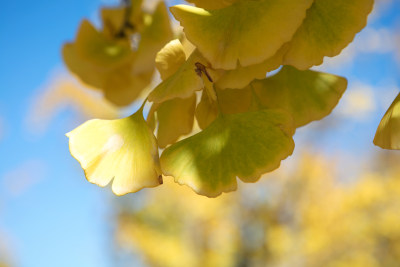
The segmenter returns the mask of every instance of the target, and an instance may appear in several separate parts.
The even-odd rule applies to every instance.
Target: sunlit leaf
[[[237,186],[236,175],[244,182],[254,182],[258,180],[260,175],[278,168],[280,162],[291,154],[294,148],[292,136],[294,132],[290,116],[279,111],[269,110],[264,110],[253,112],[241,113],[229,115],[220,115],[208,128],[197,134],[176,143],[166,149],[161,156],[161,164],[164,174],[173,176],[176,182],[190,186],[196,193],[212,197],[216,197],[222,193],[235,190]]]
[[[239,89],[243,88],[249,84],[252,80],[257,79],[262,79],[266,77],[267,72],[277,69],[282,64],[284,55],[287,50],[288,46],[284,45],[278,51],[275,55],[268,59],[258,64],[250,65],[246,67],[239,66],[235,69],[226,71],[223,74],[216,83],[217,88],[233,88]]]
[[[156,87],[149,95],[149,101],[160,102],[164,102],[164,101],[179,97],[182,98],[187,98],[193,95],[194,91],[200,90],[204,88],[204,84],[202,78],[197,74],[195,70],[196,68],[195,63],[198,62],[207,67],[208,63],[201,55],[198,51],[194,51],[184,64],[182,64],[178,70],[174,74],[170,76]]]
[[[400,149],[400,95],[399,93],[383,117],[377,129],[374,139],[374,144],[382,148],[387,149]]]
[[[298,28],[305,17],[307,8],[312,4],[312,0],[261,0],[259,1],[240,1],[226,8],[215,10],[206,10],[199,8],[183,5],[174,6],[170,8],[171,12],[184,28],[184,31],[187,37],[199,50],[215,69],[235,69],[239,60],[240,66],[247,66],[260,63],[265,60],[273,56],[283,44],[289,41]]]
[[[155,61],[157,70],[158,70],[162,79],[163,81],[177,71],[182,64],[186,61],[186,57],[183,46],[179,40],[176,39],[171,41],[167,44],[157,53]]]
[[[137,50],[135,54],[135,58],[133,67],[133,71],[135,74],[140,73],[145,73],[150,71],[154,69],[155,65],[155,57],[157,53],[173,36],[168,13],[164,2],[162,1],[158,3],[158,4],[152,16],[150,21],[146,23],[143,30],[141,33],[139,45]]]
[[[89,182],[96,184],[100,186],[106,186],[113,179],[112,190],[117,195],[123,195],[129,193],[138,191],[145,187],[154,187],[158,185],[162,182],[158,155],[158,151],[156,139],[144,120],[142,114],[142,110],[140,110],[132,116],[126,118],[115,120],[90,120],[68,133],[70,151],[73,157],[79,161]]]
[[[352,41],[355,36],[367,23],[367,15],[371,12],[374,0],[354,0],[350,1],[344,0],[314,0],[313,4],[307,12],[307,16],[303,23],[294,36],[290,44],[290,48],[285,57],[284,64],[291,65],[304,70],[309,68],[314,65],[322,64],[324,56],[332,57],[337,55]]]
[[[158,127],[157,138],[159,147],[163,148],[170,144],[174,143],[180,136],[188,134],[192,131],[196,104],[196,97],[194,94],[193,96],[185,99],[177,98],[161,103],[157,110],[157,119],[159,124]]]
[[[186,0],[186,1],[194,4],[198,7],[206,9],[220,9],[231,5],[234,3],[240,1],[238,0]]]
[[[293,117],[295,126],[300,127],[312,121],[321,119],[329,114],[336,105],[347,87],[347,80],[342,77],[326,73],[318,72],[309,70],[305,71],[301,71],[291,66],[284,66],[279,73],[264,80],[257,80],[251,83],[250,87],[255,90],[262,105],[267,108],[282,108],[289,112]]]

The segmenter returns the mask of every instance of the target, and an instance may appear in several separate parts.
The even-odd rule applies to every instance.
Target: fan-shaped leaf
[[[167,44],[157,53],[155,61],[157,70],[158,70],[163,81],[166,79],[177,71],[182,64],[186,61],[186,57],[183,46],[178,39],[176,39],[171,41]]]

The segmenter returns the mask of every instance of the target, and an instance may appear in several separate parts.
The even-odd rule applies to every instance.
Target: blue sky
[[[0,161],[0,238],[5,238],[13,261],[18,266],[99,266],[111,266],[112,232],[110,201],[116,198],[106,189],[99,188],[87,182],[79,165],[69,154],[67,139],[64,134],[83,122],[81,116],[72,110],[66,109],[55,118],[45,133],[36,135],[26,129],[26,118],[29,114],[32,99],[42,87],[46,85],[56,70],[64,71],[60,52],[63,43],[73,39],[80,21],[84,18],[95,20],[98,8],[104,3],[109,4],[116,1],[85,0],[51,1],[6,1],[0,10]],[[302,140],[315,139],[319,149],[332,154],[344,150],[351,154],[363,153],[367,151],[379,151],[372,143],[373,135],[381,117],[398,90],[399,84],[399,64],[394,53],[395,49],[382,52],[377,49],[358,51],[356,46],[352,51],[353,59],[345,64],[336,63],[323,68],[349,78],[349,91],[358,89],[361,85],[371,87],[375,108],[362,119],[346,117],[342,102],[331,117],[298,131],[296,144],[301,150]],[[400,28],[400,1],[381,0],[389,4],[369,23],[368,30],[390,29],[390,34],[396,34]],[[17,183],[25,174],[30,177],[31,186],[11,194],[8,185]],[[334,123],[330,130],[319,136],[324,124]],[[131,198],[140,202],[139,195]]]

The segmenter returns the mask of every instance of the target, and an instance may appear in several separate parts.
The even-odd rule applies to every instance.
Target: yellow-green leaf
[[[154,187],[160,184],[161,180],[161,174],[159,162],[157,142],[152,132],[144,120],[140,109],[140,111],[129,117],[116,120],[99,120],[97,119],[88,121],[67,134],[69,138],[69,144],[71,155],[79,161],[84,171],[88,181],[103,187],[110,183],[113,179],[112,188],[113,192],[117,195],[123,195],[129,193],[138,191],[143,188],[148,187]]]
[[[204,88],[204,84],[202,78],[197,74],[195,70],[196,68],[195,63],[198,62],[207,67],[208,63],[196,49],[191,55],[184,64],[182,64],[176,72],[161,83],[151,92],[148,99],[151,101],[160,103],[177,97],[182,98],[187,98],[193,95],[194,91],[200,90]]]
[[[175,39],[166,44],[157,54],[155,59],[156,67],[160,74],[162,81],[166,79],[177,71],[182,64],[186,61],[186,57],[183,46],[179,40]]]
[[[141,33],[139,45],[137,50],[135,54],[135,58],[133,67],[133,71],[135,74],[148,72],[154,69],[155,65],[155,58],[157,53],[167,42],[171,40],[173,36],[172,29],[171,29],[169,16],[164,2],[162,1],[158,3],[158,4],[154,12],[148,25],[146,25]]]
[[[113,40],[100,33],[89,21],[83,20],[78,31],[75,44],[76,51],[81,58],[84,59],[95,67],[102,71],[106,71],[120,66],[132,60],[133,54],[128,40]]]
[[[355,36],[367,23],[367,15],[371,12],[374,0],[314,0],[313,4],[307,12],[307,16],[303,23],[294,36],[290,44],[290,48],[285,57],[284,64],[291,65],[303,70],[322,63],[324,56],[332,57],[337,55],[352,41]]]
[[[231,5],[240,0],[186,0],[186,1],[194,4],[198,7],[206,9],[220,9]]]
[[[214,101],[209,97],[208,96],[206,91],[204,91],[203,90],[201,99],[195,110],[195,116],[198,124],[201,129],[204,129],[210,125],[217,117],[219,113],[218,107],[216,101]]]
[[[291,66],[284,66],[279,73],[266,79],[253,81],[249,86],[254,89],[262,105],[267,108],[277,108],[284,109],[290,113],[293,117],[295,126],[300,127],[312,121],[318,120],[330,114],[333,109],[337,104],[347,87],[347,80],[342,77],[326,73],[318,72],[309,70],[305,71],[301,71]]]
[[[241,113],[229,115],[221,115],[206,129],[165,149],[161,157],[161,165],[164,174],[173,176],[176,182],[190,186],[196,193],[212,197],[216,197],[222,193],[235,190],[237,186],[236,176],[245,182],[255,182],[263,174],[279,167],[281,161],[290,155],[295,147],[292,137],[294,132],[290,116],[279,111],[269,110],[263,110],[254,112]]]
[[[191,96],[191,97],[183,99],[177,98],[161,103],[157,110],[158,129],[157,134],[157,138],[159,147],[162,148],[177,141],[179,137],[187,134],[191,133],[193,126],[194,116],[196,104],[196,95]]]
[[[385,149],[400,149],[400,95],[399,93],[383,117],[378,127],[373,141],[375,145]]]
[[[216,10],[206,10],[199,8],[183,5],[174,6],[170,8],[171,12],[184,28],[186,36],[199,50],[215,69],[235,69],[239,60],[240,66],[247,66],[260,63],[265,60],[273,56],[283,44],[291,40],[293,35],[301,24],[306,15],[306,11],[312,3],[312,0],[261,0],[259,1],[240,1],[228,7]]]

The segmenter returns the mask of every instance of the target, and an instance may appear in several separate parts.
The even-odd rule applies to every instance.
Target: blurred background
[[[90,118],[113,118],[129,114],[137,107],[136,103],[122,110],[118,110],[72,76],[63,64],[61,50],[63,43],[73,40],[81,20],[87,18],[96,25],[100,24],[99,11],[100,7],[120,4],[118,0],[31,1],[2,1],[0,12],[0,266],[88,266],[381,266],[400,266],[400,151],[383,151],[372,144],[375,131],[384,113],[399,91],[400,81],[400,0],[377,0],[367,26],[338,57],[328,59],[316,69],[344,76],[349,80],[349,86],[339,104],[330,116],[299,129],[295,134],[296,148],[292,156],[283,162],[280,169],[264,176],[257,184],[244,184],[240,182],[238,191],[212,199],[196,195],[188,188],[174,184],[168,179],[163,186],[120,197],[113,196],[109,188],[100,188],[87,182],[79,165],[70,155],[65,134]],[[147,1],[145,7],[151,9],[156,1]],[[169,6],[180,1],[167,1]]]

